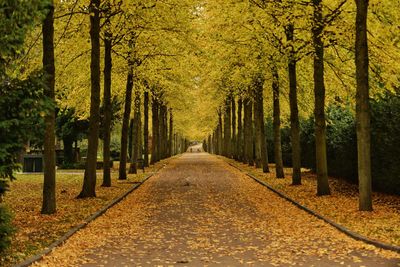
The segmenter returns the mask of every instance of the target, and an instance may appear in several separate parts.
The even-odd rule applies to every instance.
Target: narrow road
[[[186,153],[182,156],[173,160],[163,169],[120,203],[71,238],[37,265],[60,266],[244,266],[372,266],[400,266],[399,255],[391,252],[382,251],[361,242],[355,241],[328,225],[290,204],[216,157],[205,153]]]

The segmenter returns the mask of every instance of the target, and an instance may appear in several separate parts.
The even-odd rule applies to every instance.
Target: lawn
[[[112,187],[108,188],[101,187],[102,181],[102,170],[98,171],[97,180],[97,197],[88,199],[77,199],[76,197],[81,190],[83,178],[83,170],[63,170],[57,171],[57,213],[53,215],[40,215],[42,196],[42,192],[43,174],[17,174],[17,180],[11,183],[10,190],[6,195],[4,200],[10,208],[14,214],[14,225],[18,229],[12,241],[10,249],[0,256],[0,266],[10,266],[23,260],[39,252],[78,224],[82,223],[85,219],[132,187],[135,182],[141,182],[146,175],[162,166],[163,161],[153,166],[149,167],[144,175],[140,169],[137,175],[128,174],[128,180],[122,181],[118,181],[118,169],[112,169]]]

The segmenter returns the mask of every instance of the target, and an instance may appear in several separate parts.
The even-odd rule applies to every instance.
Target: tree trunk
[[[130,120],[131,108],[132,100],[133,78],[133,72],[132,67],[133,66],[129,65],[129,70],[127,78],[126,90],[125,95],[125,101],[123,119],[122,123],[121,138],[120,164],[119,169],[119,180],[126,180],[127,178],[126,168],[127,162],[128,139],[129,124]]]
[[[64,158],[63,163],[66,165],[70,165],[74,163],[75,161],[73,145],[74,144],[74,140],[73,138],[69,136],[65,136],[62,140],[63,140],[64,152]]]
[[[280,127],[281,123],[280,118],[280,101],[279,76],[278,71],[275,64],[272,68],[273,81],[272,83],[273,95],[273,116],[274,146],[274,155],[276,171],[276,178],[284,178],[284,174],[282,154],[281,139],[281,131]]]
[[[144,131],[143,129],[144,135],[144,163],[145,167],[149,167],[149,153],[148,149],[149,141],[149,94],[146,90],[144,93]]]
[[[370,147],[371,143],[370,130],[370,117],[369,94],[369,63],[368,48],[367,25],[368,0],[356,0],[357,7],[356,24],[356,43],[355,47],[356,53],[356,78],[357,82],[356,105],[357,144],[358,150],[358,168],[359,190],[359,211],[372,211],[372,207],[371,170],[371,162]]]
[[[236,144],[237,140],[236,131],[236,104],[235,99],[232,95],[231,104],[232,112],[231,110],[232,118],[232,132],[231,149],[232,155],[235,160],[237,160],[237,152],[236,148],[237,148]]]
[[[173,154],[173,114],[172,109],[170,109],[170,113],[169,128],[169,150],[168,148],[169,155],[167,156],[171,157]]]
[[[253,131],[252,110],[252,100],[248,97],[247,96],[244,100],[244,139],[243,137],[244,145],[244,159],[243,163],[248,163],[251,167],[254,163],[253,152]]]
[[[221,110],[219,110],[218,113],[218,129],[217,133],[218,147],[218,155],[220,155],[222,154],[223,142],[223,136],[222,123],[222,119]]]
[[[91,48],[91,93],[90,116],[88,139],[88,146],[87,159],[84,177],[84,181],[82,190],[78,196],[78,198],[96,197],[96,170],[97,160],[98,140],[100,116],[99,112],[100,108],[100,16],[99,12],[100,6],[100,0],[91,0],[90,5],[90,26]]]
[[[151,160],[151,164],[154,164],[159,161],[159,156],[158,158],[159,151],[158,147],[159,137],[159,106],[158,101],[156,97],[153,92],[152,103],[152,145]]]
[[[243,133],[242,120],[242,116],[243,102],[241,97],[239,97],[238,102],[238,107],[237,114],[238,114],[237,118],[238,122],[237,139],[237,144],[236,142],[237,148],[237,157],[239,161],[243,161],[244,157],[243,156]]]
[[[139,153],[141,144],[141,134],[140,130],[141,118],[140,113],[141,99],[140,92],[136,90],[135,94],[134,107],[134,113],[132,137],[132,156],[129,171],[130,174],[137,174],[137,162],[139,157]]]
[[[127,155],[127,159],[131,160],[133,156],[133,143],[134,129],[135,121],[134,123],[134,118],[131,118],[129,123],[128,138]]]
[[[230,149],[231,145],[231,96],[228,96],[225,102],[224,122],[224,156],[229,158],[231,157],[231,153]]]
[[[41,213],[44,214],[52,214],[56,212],[56,173],[55,169],[56,165],[55,150],[55,112],[53,107],[45,118],[44,156],[44,172],[43,193],[43,197]],[[48,12],[42,26],[43,40],[43,67],[46,74],[46,82],[45,95],[55,104],[55,74],[54,51],[54,6],[53,1],[50,2]]]
[[[262,77],[258,77],[255,95],[256,95],[256,99],[255,99],[257,110],[254,111],[257,112],[257,118],[258,122],[257,123],[259,130],[257,131],[258,133],[257,139],[259,140],[260,150],[260,165],[262,166],[264,174],[269,172],[268,159],[268,153],[266,140],[265,129],[264,116],[263,93],[264,80]]]
[[[211,135],[209,135],[207,141],[208,146],[207,144],[207,151],[205,151],[211,154],[212,152],[212,139]]]
[[[258,99],[257,100],[258,95],[255,95],[255,98],[253,102],[254,118],[254,152],[255,158],[254,156],[255,167],[258,168],[262,167],[261,158],[261,131],[260,120],[259,116],[260,114],[259,110]],[[255,91],[259,89],[254,87]]]
[[[293,49],[289,58],[288,68],[289,76],[289,85],[290,89],[289,91],[290,113],[291,141],[292,149],[292,167],[293,171],[292,180],[292,185],[301,185],[301,158],[300,135],[299,118],[298,111],[297,88],[296,65],[296,61]],[[294,27],[291,23],[286,30],[286,34],[288,42],[293,42],[294,38]]]
[[[111,187],[110,161],[110,151],[111,129],[111,118],[112,114],[111,99],[111,86],[112,64],[112,36],[110,32],[105,32],[104,47],[104,90],[103,94],[104,108],[104,128],[103,151],[103,180],[102,187]]]
[[[325,95],[324,72],[324,50],[322,38],[324,24],[322,12],[322,0],[313,0],[314,12],[314,25],[312,30],[315,53],[314,56],[314,86],[315,106],[314,110],[315,122],[315,137],[316,159],[317,183],[317,196],[326,195],[330,195],[330,192],[328,180],[327,160],[326,137],[325,106]]]
[[[165,126],[166,128],[165,121],[165,105],[163,104],[160,105],[159,114],[159,123],[160,121],[159,128],[159,137],[160,137],[158,141],[159,141],[158,144],[160,153],[160,160],[165,159],[165,144],[164,146],[165,140]]]

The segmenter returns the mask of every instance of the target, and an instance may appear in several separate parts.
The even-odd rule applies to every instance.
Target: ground
[[[54,251],[36,265],[61,266],[238,266],[244,265],[257,266],[400,266],[400,256],[392,252],[380,250],[348,237],[332,227],[290,204],[215,156],[204,153],[186,153],[181,157],[171,160],[169,164],[120,203],[68,240],[65,244]]]

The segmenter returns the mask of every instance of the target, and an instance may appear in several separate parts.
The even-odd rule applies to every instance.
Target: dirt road
[[[173,161],[123,201],[75,235],[37,265],[62,266],[253,266],[400,266],[400,255],[378,250],[373,247],[351,239],[325,223],[313,217],[277,196],[216,157],[203,153],[186,153]]]

